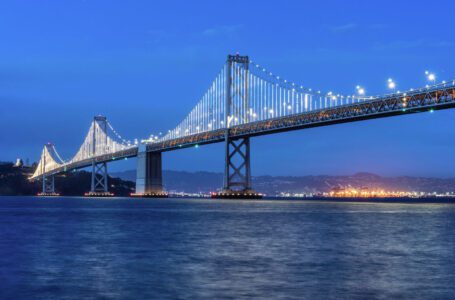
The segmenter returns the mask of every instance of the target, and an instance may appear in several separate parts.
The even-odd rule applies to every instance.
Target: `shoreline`
[[[265,200],[281,200],[304,201],[317,201],[324,202],[322,201],[333,202],[342,202],[365,203],[389,203],[412,204],[426,203],[445,204],[455,204],[455,197],[438,197],[421,197],[417,198],[409,197],[371,197],[367,198],[355,197],[264,197]]]
[[[278,197],[266,196],[261,199],[212,199],[207,196],[178,196],[170,195],[166,198],[154,198],[163,200],[168,199],[170,200],[175,199],[203,199],[215,201],[223,200],[226,201],[272,201],[305,201],[312,202],[310,201],[325,202],[339,202],[362,203],[388,203],[413,204],[455,204],[455,197],[435,197],[421,197],[417,198],[409,197],[382,197],[384,198],[376,197],[363,198],[357,197]],[[92,199],[96,197],[86,197],[82,195],[77,195],[65,196],[63,195],[55,196],[19,195],[0,195],[0,198],[9,197],[31,197],[47,199],[58,198],[83,198]],[[136,199],[138,198],[127,196],[114,196],[110,197],[103,197],[103,199],[115,198],[118,199]],[[150,198],[146,198],[149,200],[154,200]],[[144,197],[139,199],[145,199]]]

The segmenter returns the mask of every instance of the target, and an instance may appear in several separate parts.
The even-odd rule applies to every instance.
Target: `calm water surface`
[[[257,298],[266,299],[362,299],[380,298],[449,299],[455,297],[455,204],[391,204],[284,201],[223,201],[180,199],[116,199],[0,197],[0,299],[7,299],[219,299]]]

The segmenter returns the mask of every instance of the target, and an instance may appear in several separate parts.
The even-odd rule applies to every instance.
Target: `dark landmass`
[[[404,176],[398,177],[384,177],[369,173],[360,173],[350,176],[330,176],[326,175],[312,176],[261,176],[253,177],[253,185],[256,191],[270,195],[278,195],[282,193],[289,193],[318,194],[330,191],[334,189],[351,187],[355,188],[382,189],[389,191],[420,192],[431,193],[435,192],[440,194],[455,191],[455,178],[447,178],[449,179]],[[202,193],[209,193],[217,190],[222,186],[223,178],[223,173],[207,172],[165,171],[163,173],[164,183],[167,191],[171,192]],[[0,163],[0,195],[35,195],[41,191],[41,183],[37,181],[31,183],[28,179],[33,171],[33,167],[15,167],[13,163]],[[75,196],[82,195],[90,190],[91,174],[85,171],[79,171],[60,175],[56,177],[56,191],[62,195]],[[110,191],[119,196],[128,196],[135,188],[136,170],[110,173],[109,186]]]
[[[0,163],[0,195],[35,195],[41,191],[41,182],[37,181],[31,182],[28,179],[33,172],[33,167],[16,167],[11,163]],[[55,177],[56,192],[66,196],[80,196],[89,191],[91,182],[91,173],[84,171],[79,171],[60,175]],[[128,196],[132,192],[134,192],[135,187],[135,183],[116,178],[109,178],[109,188],[111,192],[118,196]]]

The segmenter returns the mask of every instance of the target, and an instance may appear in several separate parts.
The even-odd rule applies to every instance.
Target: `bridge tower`
[[[107,165],[106,161],[98,163],[96,159],[92,159],[91,189],[90,192],[85,194],[85,196],[99,197],[112,196],[114,195],[108,191],[108,178]],[[97,156],[105,153],[108,142],[108,135],[107,131],[108,129],[107,118],[103,116],[95,116],[92,125],[92,141],[90,146],[91,156]]]
[[[212,198],[254,198],[252,199],[263,198],[261,195],[252,190],[250,156],[250,137],[234,138],[230,137],[230,124],[232,120],[237,119],[242,123],[246,123],[250,122],[248,90],[249,92],[249,65],[250,61],[248,56],[242,56],[238,55],[228,55],[226,65],[225,109],[224,122],[226,126],[225,133],[225,164],[223,186],[223,190],[218,193],[212,194]]]
[[[55,192],[55,178],[53,174],[51,175],[46,175],[46,163],[48,163],[47,159],[46,159],[48,154],[50,153],[50,149],[48,149],[53,147],[50,143],[45,145],[43,149],[42,155],[40,160],[41,162],[42,163],[38,166],[41,168],[42,191],[37,195],[40,196],[58,196],[59,194]]]

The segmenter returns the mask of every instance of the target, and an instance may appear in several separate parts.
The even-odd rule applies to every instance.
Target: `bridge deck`
[[[131,148],[119,151],[109,154],[101,155],[91,158],[83,160],[77,162],[69,163],[55,169],[48,171],[44,173],[45,176],[54,175],[72,170],[75,170],[91,166],[93,162],[99,163],[113,161],[137,156],[138,147],[131,147]],[[29,179],[35,179],[34,177]]]

